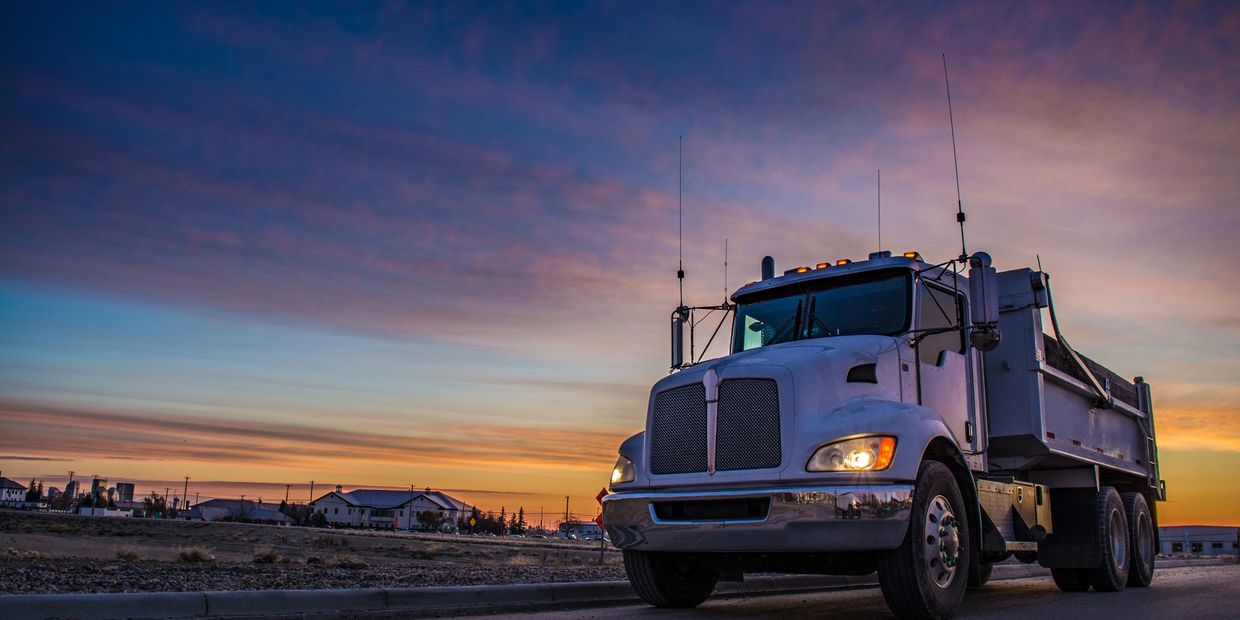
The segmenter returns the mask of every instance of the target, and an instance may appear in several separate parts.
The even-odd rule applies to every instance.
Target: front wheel
[[[953,615],[963,600],[970,570],[969,562],[971,546],[966,512],[959,487],[950,469],[941,462],[927,461],[921,465],[917,480],[909,528],[900,547],[881,556],[877,564],[880,586],[887,604],[897,616],[905,618],[946,618]]]
[[[685,554],[661,552],[651,552],[625,549],[623,555],[626,573],[634,590],[642,600],[653,606],[667,608],[692,608],[704,602],[714,590],[718,580],[718,573],[702,563],[700,559]]]

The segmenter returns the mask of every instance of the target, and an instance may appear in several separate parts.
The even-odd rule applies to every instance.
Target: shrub
[[[122,560],[137,561],[146,559],[146,556],[137,548],[130,546],[123,546],[115,549],[114,551],[115,557]]]
[[[269,546],[267,546],[258,548],[254,553],[253,558],[253,563],[276,563],[281,561],[282,557],[280,553],[275,549]]]
[[[316,555],[308,555],[305,559],[305,564],[323,564],[323,557]]]
[[[178,549],[178,560],[182,562],[210,562],[216,559],[210,548],[199,546],[187,546]]]

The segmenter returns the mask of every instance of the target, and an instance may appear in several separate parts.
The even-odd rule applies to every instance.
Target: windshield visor
[[[897,335],[907,330],[909,311],[909,276],[905,271],[883,271],[830,278],[794,288],[784,288],[748,299],[738,300],[733,343],[735,352],[801,339],[846,335]]]

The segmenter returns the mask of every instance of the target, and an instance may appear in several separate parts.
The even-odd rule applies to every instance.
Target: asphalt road
[[[1049,577],[997,581],[967,595],[958,618],[990,618],[1008,620],[1058,618],[1077,620],[1084,618],[1190,618],[1200,620],[1215,618],[1240,618],[1240,565],[1209,566],[1159,569],[1151,588],[1131,588],[1119,593],[1065,593],[1058,590]],[[641,605],[480,616],[493,620],[497,618],[608,619],[624,618],[699,619],[764,618],[847,618],[851,620],[892,617],[877,587],[758,597],[712,599],[693,610],[663,610]]]

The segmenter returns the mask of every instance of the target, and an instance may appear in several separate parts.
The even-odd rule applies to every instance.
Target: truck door
[[[920,404],[938,412],[953,435],[958,445],[967,449],[966,426],[969,416],[969,400],[964,337],[961,329],[923,336],[917,347],[918,385]],[[931,330],[959,326],[962,319],[960,314],[967,305],[963,295],[956,296],[950,289],[922,280],[918,288],[918,330]]]

